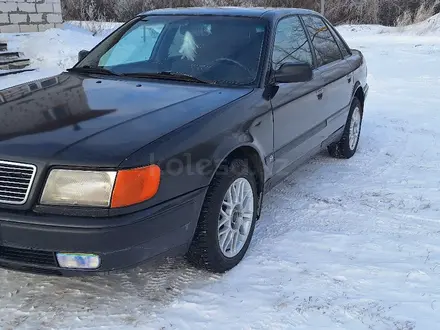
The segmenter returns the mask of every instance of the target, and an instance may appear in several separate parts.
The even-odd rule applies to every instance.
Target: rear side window
[[[276,70],[283,64],[288,62],[292,63],[304,62],[313,66],[313,58],[310,45],[307,38],[307,35],[298,16],[294,16],[283,19],[278,23],[276,34],[273,55],[272,59],[273,63],[273,69]]]
[[[328,27],[320,17],[308,15],[304,15],[303,19],[310,36],[316,55],[318,63],[318,67],[328,64],[341,59],[342,58],[340,50],[337,43],[333,37]]]
[[[332,34],[338,45],[341,51],[344,58],[350,55],[351,53],[344,42],[339,36],[336,31],[334,27],[328,24],[327,24],[332,33]]]

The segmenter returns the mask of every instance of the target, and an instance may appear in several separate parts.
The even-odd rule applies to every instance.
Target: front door
[[[275,175],[319,145],[322,141],[319,134],[326,126],[322,91],[320,87],[323,83],[323,79],[319,70],[314,70],[314,79],[308,82],[278,84],[279,90],[271,101],[273,109],[274,123],[274,143],[275,161],[273,170]],[[282,19],[277,26],[272,61],[273,70],[277,70],[284,63],[306,62],[314,67],[314,60],[310,44],[300,19],[297,15]]]

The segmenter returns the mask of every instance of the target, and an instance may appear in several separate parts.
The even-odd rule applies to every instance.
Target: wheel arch
[[[244,144],[238,145],[228,149],[228,151],[223,153],[224,155],[218,163],[216,167],[211,176],[210,181],[211,182],[215,175],[220,169],[221,166],[230,160],[238,158],[246,160],[251,168],[255,175],[257,186],[258,192],[259,204],[257,215],[258,219],[260,217],[261,209],[262,198],[264,193],[264,184],[267,177],[266,170],[264,163],[264,158],[262,154],[256,145],[250,144]]]
[[[353,90],[352,99],[355,97],[358,98],[362,105],[362,113],[364,109],[365,98],[365,94],[363,88],[358,80],[355,85]]]

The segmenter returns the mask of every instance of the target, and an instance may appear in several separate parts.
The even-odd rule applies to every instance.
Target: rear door
[[[324,80],[323,96],[324,106],[322,110],[326,117],[328,128],[322,132],[324,134],[323,139],[325,139],[331,134],[345,124],[350,106],[352,91],[354,85],[351,66],[345,58],[347,54],[342,52],[332,32],[327,24],[321,17],[313,15],[303,15],[302,18],[307,30],[316,55],[317,64],[318,70],[321,74]]]
[[[323,84],[323,80],[319,71],[315,69],[313,81],[297,83],[280,83],[278,91],[271,101],[273,109],[274,125],[274,148],[275,154],[274,173],[279,172],[321,144],[320,132],[325,128],[325,113],[321,110],[324,107],[320,88]],[[312,49],[300,18],[295,15],[280,20],[277,25],[272,60],[272,70],[278,70],[283,63],[309,63],[313,68],[315,64]]]

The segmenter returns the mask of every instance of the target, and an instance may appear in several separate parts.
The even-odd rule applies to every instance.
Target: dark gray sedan
[[[361,52],[351,49],[328,21],[315,12],[295,9],[196,8],[156,10],[142,14],[129,21],[90,51],[82,51],[77,65],[62,74],[0,91],[0,265],[8,268],[63,275],[95,274],[132,267],[156,256],[184,254],[192,264],[217,272],[229,270],[240,262],[248,249],[263,203],[263,195],[296,167],[323,148],[336,158],[351,158],[357,150],[368,87],[366,62]]]

